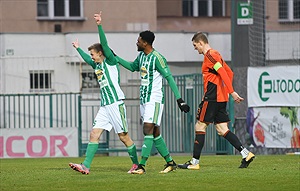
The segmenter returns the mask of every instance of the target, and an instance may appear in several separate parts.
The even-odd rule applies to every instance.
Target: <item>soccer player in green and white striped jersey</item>
[[[97,43],[89,47],[90,55],[86,54],[79,46],[78,40],[72,43],[85,62],[89,64],[95,71],[100,87],[100,96],[101,100],[100,104],[100,108],[96,116],[93,124],[93,128],[90,134],[90,138],[86,153],[86,158],[82,164],[68,163],[71,168],[84,174],[89,174],[91,164],[98,147],[100,137],[104,130],[110,131],[113,127],[120,139],[128,149],[128,153],[133,163],[132,168],[127,172],[130,173],[138,167],[138,159],[135,145],[128,133],[128,125],[126,119],[126,108],[123,101],[125,98],[124,94],[119,85],[120,80],[119,77],[119,67],[117,59],[109,47],[101,24],[101,13],[94,15],[98,28],[101,44]]]
[[[159,173],[167,173],[176,169],[177,165],[171,157],[163,137],[161,136],[159,128],[163,111],[164,103],[164,93],[162,79],[165,78],[170,86],[177,100],[178,105],[181,111],[189,112],[190,108],[182,99],[177,86],[171,73],[166,60],[160,53],[153,48],[152,44],[155,38],[155,36],[153,32],[147,30],[140,33],[136,43],[137,47],[140,52],[136,59],[132,62],[126,61],[119,57],[118,58],[120,64],[124,67],[133,72],[136,71],[140,72],[141,85],[140,86],[140,110],[143,123],[144,139],[144,143],[142,147],[141,160],[137,169],[132,172],[134,174],[141,174],[145,173],[145,168],[146,162],[151,153],[152,145],[154,144],[161,156],[165,159],[166,163],[165,168]]]

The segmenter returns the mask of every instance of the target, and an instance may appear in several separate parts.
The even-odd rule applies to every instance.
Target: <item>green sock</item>
[[[153,141],[153,137],[154,139],[153,135],[146,135],[144,138],[144,142],[142,147],[141,158],[140,164],[145,166],[146,164],[146,162],[150,155],[152,149]]]
[[[154,138],[154,141],[153,139],[155,146],[160,154],[165,160],[167,163],[172,161],[173,160],[169,153],[168,149],[164,140],[162,136],[160,134],[158,137]]]
[[[133,164],[139,164],[138,161],[138,159],[136,149],[136,145],[134,144],[130,145],[132,146],[127,147],[129,156],[130,156],[130,160],[131,159]]]
[[[83,163],[81,164],[84,164],[85,167],[90,168],[92,161],[96,152],[98,148],[98,143],[95,143],[92,142],[88,143],[88,144],[86,152],[86,157]]]

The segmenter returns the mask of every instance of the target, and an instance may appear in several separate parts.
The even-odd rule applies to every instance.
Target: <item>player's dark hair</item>
[[[198,33],[195,33],[192,39],[192,41],[197,42],[202,41],[207,44],[208,43],[208,39],[205,33],[201,32],[196,32]]]
[[[97,51],[97,52],[101,51],[103,54],[103,49],[101,44],[100,43],[96,43],[94,44],[89,47],[88,46],[88,51],[89,51],[93,49]]]
[[[138,35],[140,36],[142,40],[146,41],[148,44],[152,45],[154,41],[155,37],[154,33],[148,30],[142,32]]]

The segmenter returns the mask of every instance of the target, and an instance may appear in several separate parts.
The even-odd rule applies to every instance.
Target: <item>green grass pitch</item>
[[[200,170],[190,170],[178,169],[167,174],[159,174],[158,172],[162,169],[165,162],[160,156],[151,156],[148,160],[146,168],[146,174],[140,175],[126,174],[131,166],[130,157],[118,156],[120,157],[97,156],[94,158],[89,175],[84,175],[71,169],[68,165],[69,162],[80,163],[85,158],[64,158],[12,159],[0,159],[0,191],[5,190],[9,191],[14,190],[38,190],[42,191],[53,190],[73,190],[122,191],[132,190],[145,191],[162,191],[166,190],[175,191],[200,191],[215,190],[219,191],[228,190],[233,191],[237,190],[278,191],[300,191],[300,155],[261,155],[257,156],[247,169],[238,169],[242,157],[235,155],[204,155],[201,157]],[[183,163],[190,159],[190,156],[178,156],[174,155],[173,158],[178,163]]]

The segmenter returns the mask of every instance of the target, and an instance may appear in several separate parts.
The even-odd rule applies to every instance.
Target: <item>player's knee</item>
[[[128,133],[119,133],[119,137],[120,141],[122,141],[124,144],[129,138],[129,137]]]
[[[143,131],[144,135],[153,135],[154,129],[154,124],[150,123],[144,123],[143,127]]]
[[[217,130],[217,134],[220,136],[223,136],[225,134],[222,132]]]
[[[90,141],[92,142],[99,141],[100,135],[101,135],[101,131],[98,129],[93,129],[90,133]]]
[[[133,142],[128,134],[129,133],[120,133],[119,136],[120,141],[121,141],[127,146],[132,144]]]
[[[154,137],[158,137],[160,135],[160,131],[159,126],[154,126],[153,135]]]
[[[228,131],[228,127],[227,129],[221,128],[216,128],[218,135],[223,136],[224,136],[224,134]]]
[[[195,128],[195,131],[199,131],[206,132],[206,129],[208,124],[198,121],[197,121],[194,128]]]

